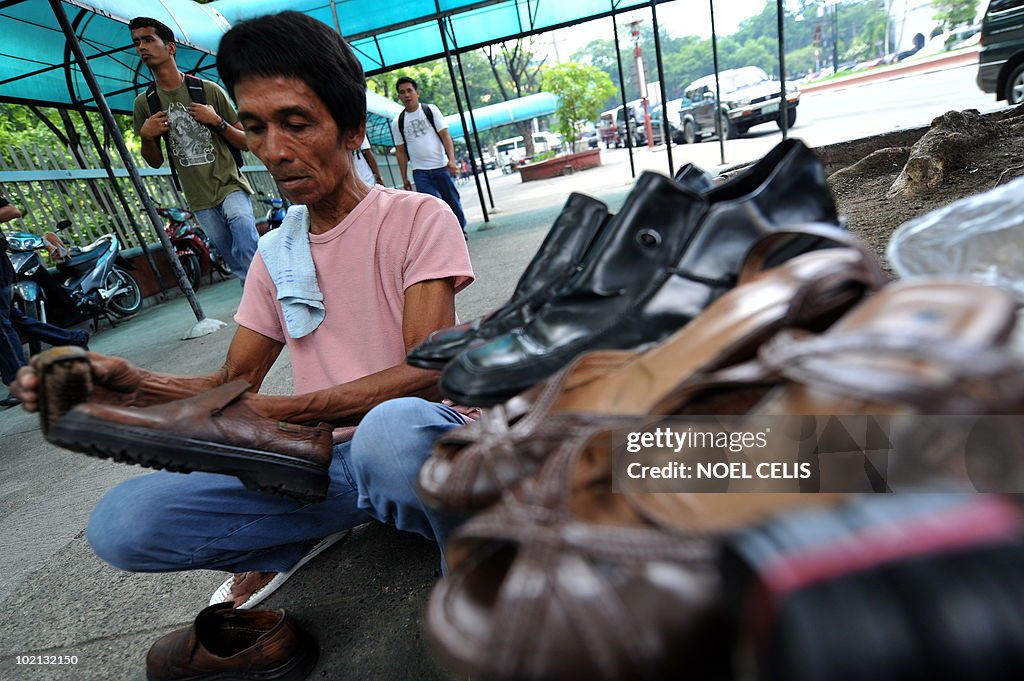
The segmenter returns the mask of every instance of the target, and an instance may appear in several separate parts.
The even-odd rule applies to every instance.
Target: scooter
[[[176,250],[177,255],[194,291],[198,288],[203,274],[209,274],[211,285],[213,282],[213,272],[216,271],[224,277],[230,276],[231,270],[205,233],[192,222],[194,215],[191,211],[174,207],[158,207],[157,213],[168,220],[165,230],[169,239]]]
[[[257,230],[260,236],[269,231],[275,229],[281,225],[285,217],[287,209],[284,199],[275,197],[269,197],[261,191],[259,201],[269,206],[269,208],[262,222],[262,225],[257,225]]]
[[[87,246],[67,248],[53,232],[41,237],[32,233],[18,232],[8,236],[10,256],[18,279],[13,287],[13,301],[25,314],[66,327],[91,317],[94,331],[101,316],[115,326],[114,319],[131,316],[141,310],[143,298],[141,288],[130,272],[132,265],[120,255],[120,245],[114,235],[104,235]],[[39,254],[44,249],[50,252],[57,265],[54,274],[47,268]],[[68,219],[56,224],[59,232],[72,226]]]

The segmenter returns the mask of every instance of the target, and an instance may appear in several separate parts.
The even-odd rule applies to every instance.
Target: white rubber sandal
[[[236,606],[237,609],[251,609],[266,599],[277,590],[302,567],[349,534],[351,530],[346,530],[327,536],[319,542],[292,567],[288,571],[279,573],[266,585],[253,593],[243,604]],[[217,588],[209,601],[209,605],[213,605],[231,600],[231,589],[235,576],[231,575],[224,583]]]

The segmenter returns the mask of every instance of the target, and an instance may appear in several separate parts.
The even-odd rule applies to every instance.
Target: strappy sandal
[[[628,678],[649,681],[685,676],[696,680],[728,678],[728,639],[717,597],[717,578],[713,569],[716,544],[709,536],[672,534],[647,522],[630,509],[623,496],[611,494],[605,431],[581,426],[568,432],[562,447],[545,463],[542,473],[462,525],[446,551],[451,568],[447,577],[436,585],[428,603],[427,626],[432,641],[454,671],[493,681],[588,680],[609,681]]]
[[[49,349],[32,357],[31,364],[38,377],[38,406],[42,433],[46,434],[52,425],[77,404],[87,401],[92,391],[92,377],[88,351],[76,346],[58,346]]]
[[[887,278],[873,257],[849,233],[827,225],[802,225],[766,236],[752,248],[741,270],[738,286],[714,302],[704,313],[665,342],[645,352],[584,355],[547,382],[501,406],[485,410],[480,421],[442,435],[435,444],[434,455],[422,466],[418,482],[421,496],[430,504],[459,511],[473,511],[493,503],[505,489],[537,471],[560,432],[539,428],[555,413],[655,414],[658,403],[685,377],[747,360],[768,337],[785,327],[821,329],[837,319],[868,292],[881,286]],[[761,271],[764,260],[783,240],[806,234],[819,236],[851,247],[806,253],[766,272]]]
[[[891,284],[856,308],[819,337],[792,331],[781,332],[761,347],[757,360],[685,381],[659,405],[659,413],[791,415],[869,415],[880,414],[968,415],[1024,413],[1024,370],[1005,349],[1016,323],[1016,303],[1010,294],[995,288],[963,281],[920,280]],[[808,502],[814,495],[791,493],[730,495],[710,493],[697,495],[675,494],[633,494],[634,506],[651,521],[679,525],[681,518],[688,517],[694,530],[729,529],[751,521],[739,499],[760,508],[759,496],[783,506]],[[739,395],[743,397],[744,410],[734,410]]]
[[[578,423],[553,418],[563,434],[561,446],[550,456],[539,473],[505,494],[502,501],[464,523],[447,545],[449,575],[435,587],[428,605],[427,624],[432,640],[453,667],[491,680],[632,679],[650,680],[676,678],[684,671],[694,678],[729,678],[728,636],[711,559],[725,534],[792,508],[835,503],[844,495],[800,494],[611,494],[611,428],[642,428],[654,418],[577,415]],[[908,374],[921,378],[910,391],[885,387],[890,409],[934,407],[936,390],[921,392],[924,384],[967,395],[940,403],[976,414],[1024,402],[1024,388],[1017,379],[986,393],[971,382],[998,380],[996,357],[1013,327],[1013,300],[1000,292],[970,283],[895,284],[863,304],[822,337],[845,349],[842,337],[864,340],[871,329],[906,338],[908,319],[916,325],[915,342],[929,338],[928,349],[951,343],[950,335],[985,359],[976,365],[960,354],[937,352],[924,362],[908,351],[897,356]],[[793,367],[755,361],[684,382],[659,409],[708,413],[715,390],[768,392],[764,413],[783,403],[802,404],[813,415],[844,393],[832,375],[817,379],[808,362],[821,356],[818,345],[804,345],[802,354],[780,339],[776,348],[762,352],[762,360],[782,351],[808,360]],[[854,414],[878,402],[856,378],[850,378],[862,402]],[[906,394],[930,397],[908,407],[897,401]],[[875,366],[892,370],[894,358],[882,355]],[[861,377],[872,369],[868,362],[854,362]],[[941,359],[943,372],[929,363]],[[809,398],[825,391],[816,404]]]

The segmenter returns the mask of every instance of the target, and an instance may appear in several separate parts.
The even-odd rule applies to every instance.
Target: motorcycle
[[[287,209],[284,199],[275,197],[270,197],[260,191],[261,198],[257,199],[262,203],[270,207],[260,225],[257,225],[257,230],[260,236],[270,230],[275,229],[280,226],[284,219]]]
[[[13,286],[13,302],[23,313],[66,328],[91,317],[94,330],[101,315],[115,327],[114,318],[130,317],[141,309],[143,300],[141,287],[129,271],[133,266],[120,255],[120,245],[114,235],[104,235],[87,246],[67,248],[55,234],[47,233],[44,238],[29,232],[18,232],[8,236],[10,256],[18,279]],[[41,250],[48,250],[56,263],[55,274],[50,272],[39,254]],[[56,224],[59,232],[72,226],[69,219]]]
[[[168,220],[165,230],[170,241],[175,248],[178,257],[193,289],[198,289],[203,274],[208,274],[212,285],[214,270],[224,277],[230,276],[231,270],[207,235],[192,223],[194,215],[191,211],[174,207],[157,207],[157,213]]]

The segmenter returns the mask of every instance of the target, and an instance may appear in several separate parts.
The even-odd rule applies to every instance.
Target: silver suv
[[[772,121],[782,128],[782,109],[786,112],[788,128],[796,123],[796,111],[800,95],[796,87],[787,83],[785,107],[781,106],[781,83],[771,78],[760,67],[748,66],[720,72],[719,79],[722,102],[718,104],[715,99],[715,79],[713,75],[697,79],[686,88],[679,113],[683,143],[699,142],[705,137],[716,134],[716,121],[720,119],[724,138],[744,135],[753,126]]]

